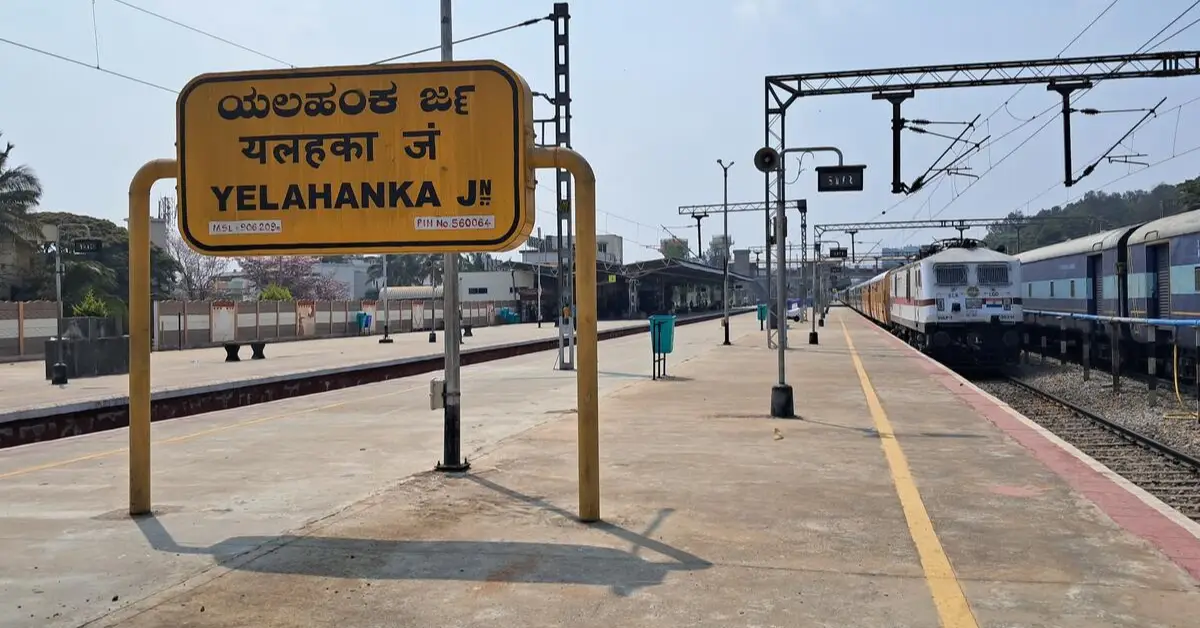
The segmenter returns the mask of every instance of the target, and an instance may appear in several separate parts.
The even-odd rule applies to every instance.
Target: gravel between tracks
[[[1122,376],[1120,394],[1113,394],[1111,374],[1092,369],[1090,381],[1083,381],[1083,367],[1073,364],[1061,365],[1049,359],[1044,364],[1036,363],[1019,367],[1012,372],[1014,376],[1044,391],[1161,442],[1193,457],[1200,457],[1200,424],[1195,417],[1197,402],[1192,392],[1181,389],[1183,405],[1179,403],[1172,384],[1159,383],[1157,407],[1150,407],[1146,382]]]

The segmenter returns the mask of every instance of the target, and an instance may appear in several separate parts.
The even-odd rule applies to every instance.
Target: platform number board
[[[829,258],[848,258],[847,249],[843,248],[831,248],[829,251]]]
[[[859,191],[864,191],[864,175],[865,165],[840,165],[838,166],[821,166],[816,168],[818,180],[818,192]]]
[[[77,238],[72,243],[72,247],[75,254],[97,254],[101,252],[102,248],[102,242],[100,239],[88,238]]]

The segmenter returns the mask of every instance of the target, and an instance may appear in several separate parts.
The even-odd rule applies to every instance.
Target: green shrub
[[[293,299],[291,292],[288,288],[275,284],[270,284],[261,292],[259,297],[260,301],[292,301]]]
[[[109,318],[109,309],[107,304],[97,296],[93,290],[89,288],[81,302],[73,306],[72,310],[75,317],[90,317]]]

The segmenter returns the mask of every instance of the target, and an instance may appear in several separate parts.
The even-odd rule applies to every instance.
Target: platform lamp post
[[[383,336],[379,341],[380,344],[392,344],[394,341],[390,336],[389,322],[390,323],[388,294],[389,274],[389,254],[382,254],[383,274],[383,286],[381,290],[382,295],[383,315]]]
[[[777,359],[778,383],[772,387],[770,399],[771,416],[777,418],[790,418],[795,416],[794,395],[793,387],[786,382],[786,370],[785,349],[787,345],[786,302],[786,276],[785,267],[786,249],[785,234],[786,226],[785,206],[783,196],[784,181],[782,155],[770,147],[763,147],[756,152],[753,160],[755,167],[762,173],[776,173],[777,199],[775,221],[775,245],[781,268],[776,278],[777,284],[777,312],[775,317],[777,326]]]
[[[42,226],[42,235],[48,241],[54,242],[55,252],[55,286],[57,306],[56,311],[56,362],[52,365],[51,374],[51,385],[65,386],[68,382],[67,367],[65,363],[63,329],[64,307],[62,289],[62,284],[64,272],[62,264],[61,250],[63,245],[63,232],[69,227],[81,227],[90,241],[90,229],[87,225],[80,223],[64,223],[60,224],[47,224]]]
[[[721,159],[715,160],[723,171],[723,242],[724,246],[723,261],[723,289],[722,293],[723,305],[723,319],[724,337],[723,346],[731,345],[730,337],[729,318],[729,262],[730,252],[728,210],[728,170],[736,163],[731,161],[727,166]]]

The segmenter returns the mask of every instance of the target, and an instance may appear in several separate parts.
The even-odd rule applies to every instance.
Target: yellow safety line
[[[192,433],[155,441],[157,445],[178,443],[221,432],[276,420],[333,409],[345,405],[384,398],[422,388],[421,386],[415,386],[368,397],[358,397],[339,402],[252,419],[232,424],[210,428]],[[119,448],[58,461],[18,469],[0,474],[0,480],[11,478],[39,471],[51,469],[111,456],[127,452],[128,448]]]
[[[897,441],[892,427],[865,369],[844,321],[839,321],[883,450],[904,513],[911,537],[915,543],[927,583],[931,591],[941,625],[945,628],[978,628],[978,624],[972,612],[959,582],[935,532],[910,470],[906,457]]]

